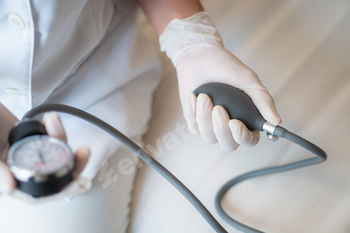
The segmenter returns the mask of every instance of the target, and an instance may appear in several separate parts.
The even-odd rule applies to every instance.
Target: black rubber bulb
[[[257,130],[262,131],[262,127],[266,120],[263,118],[249,96],[242,91],[232,86],[226,84],[220,83],[208,83],[201,86],[194,90],[194,94],[198,96],[198,95],[202,93],[206,94],[210,97],[212,101],[214,106],[219,105],[225,108],[229,115],[231,119],[237,119],[241,121],[246,125],[249,130]]]

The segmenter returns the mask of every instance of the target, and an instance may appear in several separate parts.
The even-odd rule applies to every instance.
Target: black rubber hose
[[[46,105],[41,105],[27,112],[23,119],[28,118],[33,118],[38,115],[50,111],[54,111],[61,112],[76,116],[89,122],[97,126],[107,132],[126,146],[133,152],[139,156],[142,160],[148,164],[153,168],[176,188],[197,210],[216,232],[221,233],[228,233],[211,214],[206,208],[189,189],[170,172],[164,167],[154,158],[141,148],[134,142],[119,131],[110,125],[96,117],[90,114],[79,109],[64,105],[58,104],[44,104]]]
[[[327,158],[327,154],[323,150],[312,143],[295,134],[290,132],[282,127],[277,126],[275,130],[275,135],[289,140],[308,150],[316,155],[318,157],[315,157],[292,163],[284,165],[268,168],[257,170],[243,174],[227,182],[218,192],[215,199],[215,206],[217,211],[222,218],[232,226],[244,232],[249,233],[261,233],[262,231],[257,230],[241,223],[235,220],[228,215],[223,209],[221,205],[223,197],[227,192],[230,189],[235,185],[241,182],[251,178],[263,176],[276,173],[288,171],[324,162]]]
[[[131,140],[123,134],[105,122],[81,110],[68,106],[57,104],[49,104],[45,105],[42,105],[29,111],[23,118],[32,118],[35,116],[48,111],[56,111],[70,114],[83,119],[101,128],[125,145],[132,151],[153,168],[167,180],[179,191],[184,195],[186,199],[190,202],[212,227],[217,232],[227,232],[217,221],[198,199],[196,198],[194,194],[173,175],[156,160]],[[277,126],[275,131],[275,135],[289,140],[317,155],[317,157],[307,159],[285,165],[262,169],[246,173],[235,178],[226,183],[218,192],[215,199],[215,207],[221,217],[232,226],[246,233],[261,233],[262,231],[257,230],[239,222],[230,217],[223,209],[221,205],[222,198],[223,198],[227,191],[235,185],[245,180],[257,177],[296,169],[320,163],[325,161],[327,157],[326,153],[320,148],[308,141],[292,133],[281,127]]]

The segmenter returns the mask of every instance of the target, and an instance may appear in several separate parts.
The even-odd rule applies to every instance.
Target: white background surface
[[[240,184],[228,192],[224,200],[225,208],[232,217],[250,226],[269,233],[294,232],[341,233],[350,232],[350,78],[350,2],[346,0],[341,1],[315,0],[228,0],[212,1],[206,0],[202,2],[223,37],[226,48],[237,56],[257,73],[274,98],[283,121],[282,126],[302,136],[318,145],[328,153],[329,159],[323,164],[284,173],[254,179]],[[175,71],[162,53],[164,80],[156,93],[150,129],[145,138],[146,143],[157,149],[157,138],[163,150],[158,160],[163,164],[192,190],[229,232],[239,232],[222,221],[214,209],[214,200],[217,190],[228,180],[243,173],[256,169],[282,164],[313,156],[304,150],[282,139],[274,143],[268,141],[263,133],[258,145],[253,148],[240,147],[237,151],[229,153],[222,151],[218,145],[207,145],[197,136],[192,135],[190,140],[184,140],[177,134],[180,145],[168,151],[169,132],[174,132],[176,122],[185,125],[178,97]],[[166,181],[149,167],[143,166],[139,171],[134,194],[131,232],[137,233],[214,232],[189,203]]]

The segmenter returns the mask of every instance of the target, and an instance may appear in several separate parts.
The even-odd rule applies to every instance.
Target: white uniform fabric
[[[276,106],[283,121],[281,125],[315,143],[328,153],[329,159],[323,164],[245,181],[228,192],[224,199],[224,206],[229,215],[248,225],[269,233],[331,233],[350,233],[349,217],[350,213],[350,140],[349,136],[350,126],[350,1],[274,0],[240,0],[236,1],[224,0],[216,1],[202,0],[204,7],[219,30],[226,48],[234,54],[257,73],[275,100]],[[272,143],[261,133],[261,141],[253,148],[241,146],[235,151],[230,153],[222,151],[218,145],[206,145],[199,136],[195,136],[184,130],[191,139],[176,132],[176,123],[186,127],[178,97],[176,74],[170,61],[164,56],[164,74],[165,78],[155,96],[153,115],[149,130],[145,137],[146,148],[151,148],[158,153],[158,160],[185,184],[205,205],[230,233],[241,232],[227,224],[217,215],[214,206],[215,196],[219,188],[231,178],[252,170],[286,163],[313,156],[303,149],[283,139]],[[187,233],[198,232],[205,233],[214,232],[210,227],[181,194],[151,168],[141,167],[138,174],[133,199],[131,233]]]
[[[158,84],[160,67],[155,53],[138,22],[139,14],[135,1],[126,0],[114,1],[87,0],[49,1],[10,1],[0,1],[0,101],[19,119],[30,109],[43,103],[61,103],[82,109],[100,118],[121,131],[129,137],[137,139],[137,143],[141,144],[140,135],[145,132],[151,113],[152,94]],[[8,233],[15,232],[124,232],[128,224],[129,207],[135,174],[133,169],[127,175],[120,173],[120,164],[123,158],[132,156],[126,149],[120,149],[120,143],[103,131],[84,121],[62,114],[63,121],[68,137],[68,143],[74,150],[83,145],[91,147],[92,153],[82,175],[90,179],[95,177],[91,191],[78,196],[68,203],[63,200],[37,205],[30,205],[5,195],[0,195],[0,232]],[[113,154],[104,173],[95,176],[105,161]]]
[[[19,119],[30,109],[43,103],[62,103],[88,111],[96,115],[130,136],[138,135],[151,114],[147,109],[150,103],[151,94],[157,84],[158,62],[147,41],[137,27],[138,10],[134,1],[125,1],[76,0],[72,1],[20,1],[20,3],[12,1],[0,1],[0,20],[0,101]],[[63,116],[63,122],[67,129],[70,143],[74,149],[81,145],[89,145],[92,149],[92,158],[82,174],[92,180],[101,165],[102,161],[117,149],[117,144],[102,132],[94,127],[68,116]],[[148,72],[154,72],[138,82],[131,85],[130,81]],[[127,84],[127,91],[115,91]]]

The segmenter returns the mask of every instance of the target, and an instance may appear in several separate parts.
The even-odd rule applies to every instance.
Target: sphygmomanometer
[[[35,197],[47,196],[59,192],[73,179],[74,157],[72,152],[65,142],[47,135],[44,125],[38,121],[34,120],[35,116],[48,111],[55,111],[70,114],[85,120],[97,126],[117,139],[153,168],[173,185],[199,212],[216,232],[227,232],[188,188],[154,158],[123,134],[108,124],[92,115],[76,108],[58,104],[45,104],[32,109],[14,126],[9,135],[9,148],[7,162],[17,182],[18,189]],[[227,222],[236,228],[244,232],[251,233],[261,232],[237,221],[232,218],[223,210],[221,201],[227,191],[235,185],[245,180],[256,177],[295,169],[324,162],[327,157],[326,153],[317,146],[279,126],[275,126],[267,122],[262,116],[249,97],[244,92],[226,84],[216,83],[209,83],[201,86],[193,92],[197,95],[204,93],[210,97],[214,105],[220,105],[225,108],[231,119],[237,119],[243,122],[249,130],[257,130],[266,132],[269,138],[273,140],[279,137],[287,139],[312,152],[316,157],[310,158],[284,165],[252,171],[234,178],[221,187],[215,198],[215,207],[221,217]]]

